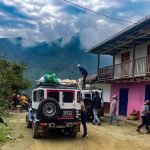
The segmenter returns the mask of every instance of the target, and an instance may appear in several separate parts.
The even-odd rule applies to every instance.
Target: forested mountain
[[[0,53],[2,55],[6,55],[9,59],[24,62],[28,64],[28,66],[26,72],[25,72],[27,77],[35,84],[35,80],[39,79],[44,73],[51,72],[55,72],[60,78],[65,79],[63,78],[75,79],[79,78],[79,72],[77,69],[76,65],[79,64],[83,65],[88,70],[89,74],[91,74],[96,73],[97,59],[98,58],[94,55],[89,54],[85,53],[85,49],[83,48],[78,35],[75,35],[69,42],[65,44],[63,43],[63,39],[59,39],[55,41],[49,43],[45,42],[36,43],[34,46],[26,47],[22,45],[22,38],[8,39],[1,39],[0,42],[0,48],[1,46]],[[112,61],[110,57],[102,57],[101,60],[101,66],[105,66],[111,64]]]

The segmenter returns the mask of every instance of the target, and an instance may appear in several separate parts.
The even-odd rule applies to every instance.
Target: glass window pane
[[[33,101],[36,101],[37,99],[37,91],[34,91],[33,94]]]
[[[49,91],[47,97],[52,98],[53,98],[59,102],[59,92],[54,92],[50,91],[50,93]]]
[[[64,92],[63,95],[63,102],[70,103],[72,103],[74,99],[74,93],[72,92]]]

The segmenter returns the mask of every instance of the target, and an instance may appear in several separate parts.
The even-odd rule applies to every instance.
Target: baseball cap
[[[78,64],[77,67],[80,67],[82,65]]]

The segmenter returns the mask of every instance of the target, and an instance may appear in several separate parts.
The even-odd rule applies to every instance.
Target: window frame
[[[37,90],[37,94],[36,98],[38,102],[39,102],[44,99],[44,91],[43,89],[39,89]],[[41,97],[40,92],[43,92],[42,94],[43,94]],[[43,96],[43,97],[42,98],[42,96]]]
[[[37,90],[35,90],[36,91],[33,91],[32,95],[33,97],[32,96],[33,102],[37,102]]]

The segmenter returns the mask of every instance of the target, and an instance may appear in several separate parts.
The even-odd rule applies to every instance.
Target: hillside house
[[[128,116],[130,112],[134,109],[140,111],[145,100],[150,99],[150,16],[149,16],[129,27],[113,36],[109,38],[92,48],[88,50],[89,53],[96,54],[98,58],[97,84],[104,85],[111,85],[110,90],[108,88],[109,96],[109,102],[111,99],[112,95],[116,94],[119,98],[119,107],[118,114],[124,116]],[[101,68],[99,63],[101,55],[111,55],[113,58],[113,65]]]

